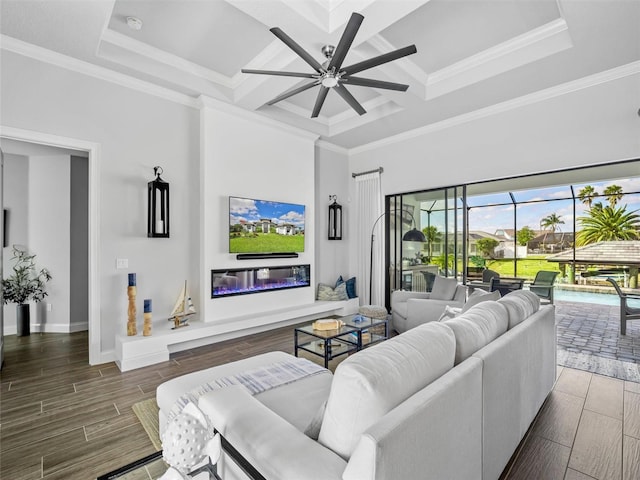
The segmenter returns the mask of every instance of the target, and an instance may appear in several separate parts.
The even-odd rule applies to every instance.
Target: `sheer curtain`
[[[359,295],[362,304],[384,305],[384,221],[380,220],[375,226],[373,248],[373,271],[370,273],[371,251],[371,241],[372,229],[376,221],[383,213],[383,203],[380,172],[375,172],[355,176],[356,188],[356,211],[358,270],[357,274]],[[369,299],[369,282],[371,278],[371,297]]]

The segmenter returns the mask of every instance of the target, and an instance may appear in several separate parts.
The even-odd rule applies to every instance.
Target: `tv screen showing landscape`
[[[305,206],[296,204],[237,197],[229,197],[229,253],[296,253],[304,251],[305,219]]]

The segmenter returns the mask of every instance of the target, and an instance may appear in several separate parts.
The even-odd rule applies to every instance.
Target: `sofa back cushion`
[[[527,290],[514,290],[497,301],[505,306],[507,310],[509,319],[508,328],[510,329],[517,325],[540,309],[540,298],[535,294]]]
[[[456,295],[457,279],[455,278],[448,278],[440,276],[436,276],[431,293],[429,298],[437,300],[453,300],[455,293]]]
[[[432,322],[419,326],[404,333],[354,354],[342,362],[336,369],[318,438],[319,442],[345,459],[349,458],[361,434],[370,426],[396,406],[452,368],[454,363],[455,349],[455,340],[452,330],[442,323]]]
[[[494,301],[498,300],[501,296],[500,291],[489,292],[480,289],[476,289],[469,297],[465,303],[462,308],[462,313],[466,312],[471,308],[479,303],[486,301]]]
[[[508,325],[508,315],[505,307],[497,302],[483,302],[476,305],[464,313],[462,313],[454,318],[443,322],[454,331],[456,346],[455,365],[459,364],[474,353],[507,331]]]

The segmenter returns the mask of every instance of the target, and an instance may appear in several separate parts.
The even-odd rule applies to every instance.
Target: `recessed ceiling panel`
[[[410,58],[427,73],[434,72],[532,30],[560,17],[559,11],[555,0],[481,1],[472,0],[466,1],[432,0],[408,16],[384,30],[381,35],[393,44],[399,46],[416,43],[418,52]]]
[[[244,14],[224,1],[181,1],[118,0],[115,4],[112,16],[109,23],[109,28],[156,48],[185,59],[230,77],[236,74],[247,62],[253,58],[267,45],[275,39],[265,25]],[[136,17],[143,21],[143,27],[138,31],[128,28],[126,20],[127,15]]]

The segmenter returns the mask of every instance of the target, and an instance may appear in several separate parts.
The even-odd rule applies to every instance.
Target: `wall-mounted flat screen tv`
[[[304,251],[305,223],[305,205],[230,196],[229,201],[229,253],[298,253]]]

